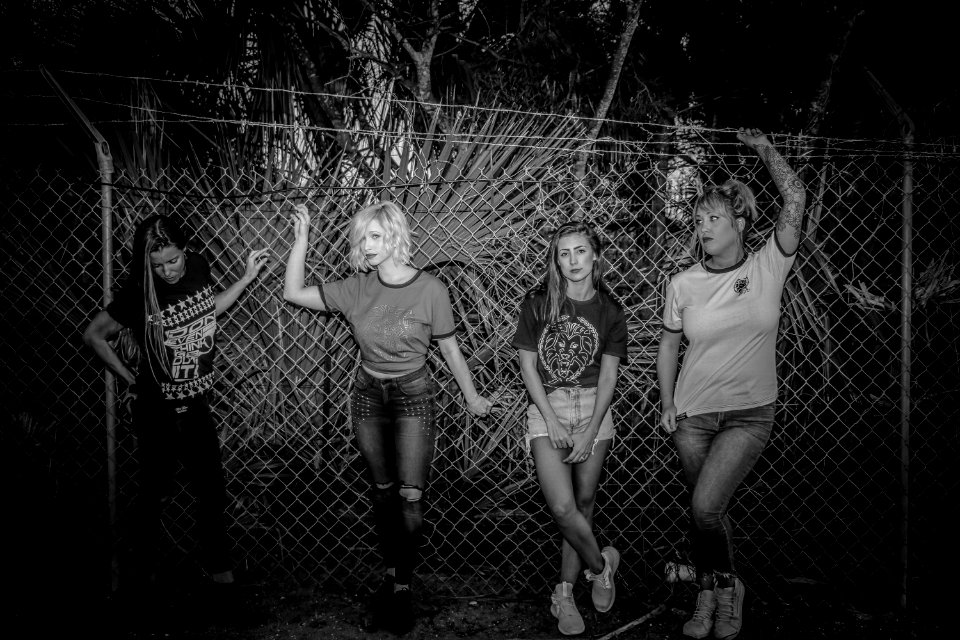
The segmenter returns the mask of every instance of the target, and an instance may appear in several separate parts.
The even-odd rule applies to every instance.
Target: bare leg
[[[585,463],[569,464],[563,462],[570,449],[553,449],[548,437],[537,437],[530,442],[540,486],[548,507],[556,522],[563,537],[561,567],[561,581],[575,583],[583,561],[593,573],[599,573],[603,570],[605,562],[592,530],[592,514],[596,489],[602,468],[603,460],[609,447],[609,440],[597,443],[596,452]]]

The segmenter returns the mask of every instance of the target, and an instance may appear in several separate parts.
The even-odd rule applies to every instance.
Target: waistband
[[[387,378],[380,378],[370,375],[362,366],[358,368],[357,377],[363,376],[364,378],[381,384],[392,383],[401,383],[413,380],[425,376],[429,375],[429,368],[425,365],[418,369],[409,373],[400,376]]]

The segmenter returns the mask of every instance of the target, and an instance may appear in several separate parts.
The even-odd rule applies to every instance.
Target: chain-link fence
[[[451,292],[462,347],[481,393],[497,397],[491,417],[472,419],[436,349],[428,359],[440,389],[437,453],[427,496],[427,531],[419,577],[445,592],[463,594],[544,590],[558,570],[559,536],[541,497],[521,437],[526,398],[511,342],[520,300],[542,275],[547,235],[560,221],[581,216],[598,227],[606,241],[607,282],[628,311],[629,361],[622,367],[614,407],[617,436],[599,491],[595,520],[599,540],[623,549],[622,581],[649,588],[664,584],[665,562],[687,560],[688,499],[672,443],[659,429],[655,365],[665,281],[696,259],[689,210],[701,184],[734,175],[755,188],[762,216],[748,243],[756,247],[771,233],[779,202],[774,185],[757,157],[679,129],[640,143],[601,144],[580,180],[570,172],[571,156],[540,142],[493,151],[479,142],[398,143],[372,172],[347,162],[315,171],[310,180],[274,174],[180,173],[114,177],[111,229],[117,281],[127,273],[133,227],[140,218],[158,211],[184,220],[222,287],[240,277],[248,251],[270,246],[274,262],[220,320],[214,411],[219,421],[231,504],[228,516],[238,564],[265,574],[344,586],[364,578],[378,562],[367,494],[369,484],[349,427],[347,397],[359,359],[343,319],[293,307],[281,298],[284,262],[292,240],[291,206],[307,201],[313,214],[307,284],[347,276],[345,225],[356,209],[377,199],[394,198],[408,211],[417,245],[414,263],[441,277]],[[927,148],[922,152],[891,144],[777,138],[778,145],[807,184],[805,239],[783,296],[779,350],[780,393],[775,434],[731,508],[744,575],[758,587],[798,578],[841,586],[871,583],[897,601],[904,564],[912,581],[932,576],[946,532],[937,525],[942,501],[955,497],[957,440],[957,166],[955,154]],[[16,184],[3,219],[3,407],[8,455],[31,455],[59,505],[70,504],[76,529],[100,551],[91,562],[108,583],[110,556],[122,554],[127,538],[124,517],[137,486],[136,443],[125,401],[116,406],[116,467],[107,467],[103,368],[81,341],[82,328],[102,305],[100,182],[40,173]],[[169,563],[194,563],[189,485],[165,511]],[[904,176],[912,173],[912,222],[904,222]],[[903,225],[913,228],[912,254],[904,254]],[[905,298],[913,304],[910,324],[900,317]],[[116,487],[116,523],[111,523],[110,486]]]

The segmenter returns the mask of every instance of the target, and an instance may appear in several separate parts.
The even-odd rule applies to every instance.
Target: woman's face
[[[701,209],[694,215],[694,222],[699,239],[705,253],[712,256],[721,255],[731,251],[737,252],[741,244],[741,240],[737,221],[731,217],[724,211],[713,209]]]
[[[174,245],[169,245],[159,250],[150,253],[150,260],[153,273],[169,284],[175,284],[181,279],[185,272],[185,253]]]
[[[377,269],[383,262],[392,257],[393,253],[393,249],[387,244],[385,231],[380,223],[376,219],[372,219],[368,224],[361,240],[364,257],[371,268]]]
[[[579,282],[592,277],[596,255],[587,237],[579,232],[561,237],[557,243],[556,258],[562,274],[569,282]]]

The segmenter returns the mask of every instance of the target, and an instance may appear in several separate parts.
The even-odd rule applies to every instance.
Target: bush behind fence
[[[662,586],[665,562],[687,560],[687,497],[672,444],[659,429],[655,365],[664,283],[696,258],[689,210],[700,184],[734,174],[756,190],[762,219],[747,241],[754,248],[770,234],[780,200],[758,159],[715,150],[690,163],[670,144],[652,142],[593,155],[581,180],[570,174],[565,153],[547,164],[470,165],[413,153],[384,162],[377,175],[364,175],[344,162],[308,181],[299,176],[163,173],[114,177],[112,221],[114,272],[120,282],[127,272],[133,226],[144,216],[161,212],[183,219],[223,286],[239,277],[247,251],[268,245],[275,257],[268,270],[220,320],[214,411],[220,423],[231,505],[229,515],[238,562],[255,572],[345,587],[362,580],[378,561],[367,501],[368,481],[349,430],[347,397],[359,359],[343,319],[293,307],[281,298],[284,261],[292,240],[291,206],[306,201],[313,212],[307,283],[347,276],[345,225],[357,208],[383,197],[401,202],[410,217],[417,247],[414,262],[441,278],[450,288],[462,346],[482,393],[496,396],[496,407],[488,419],[471,418],[435,350],[429,361],[441,391],[436,459],[428,493],[427,534],[420,574],[445,592],[463,595],[544,590],[558,567],[559,539],[538,489],[522,439],[526,396],[510,343],[522,294],[540,279],[548,231],[567,218],[582,217],[597,225],[606,241],[607,281],[626,308],[631,338],[613,409],[618,431],[598,497],[595,521],[600,540],[624,549],[623,581],[648,588]],[[780,389],[776,431],[731,508],[745,577],[765,588],[795,578],[846,586],[867,581],[899,595],[904,497],[910,497],[907,561],[911,581],[929,578],[945,535],[938,525],[939,501],[955,494],[957,355],[957,161],[949,153],[910,154],[895,145],[837,149],[795,139],[783,149],[808,186],[805,238],[784,294],[778,348]],[[99,182],[40,172],[8,188],[3,231],[3,401],[10,456],[29,451],[50,481],[57,504],[70,504],[78,528],[100,544],[104,575],[112,553],[123,557],[127,536],[123,519],[137,486],[136,447],[126,400],[117,403],[117,463],[108,478],[102,369],[81,342],[82,328],[102,304]],[[904,159],[911,161],[914,178],[909,494],[901,476],[901,239]],[[193,563],[190,487],[184,487],[165,513],[171,564]],[[107,485],[116,486],[116,524],[111,526]]]

